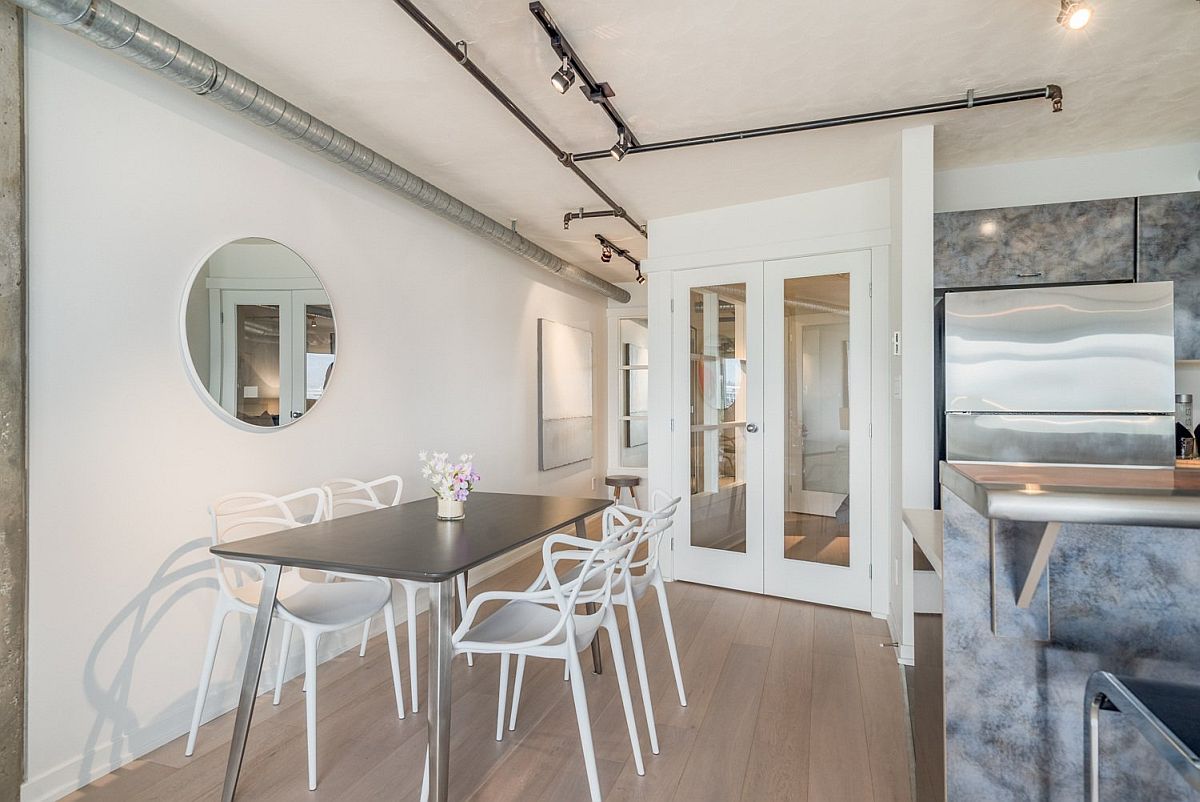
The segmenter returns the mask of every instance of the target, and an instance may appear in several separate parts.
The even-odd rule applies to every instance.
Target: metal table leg
[[[600,646],[600,633],[598,630],[592,641],[591,648],[593,663],[593,670],[594,674],[599,675],[603,673],[603,665]],[[585,521],[580,519],[575,522],[576,532],[577,536],[582,539],[588,539]],[[585,608],[589,614],[594,614],[597,610],[595,603],[587,603]]]
[[[430,589],[429,660],[428,735],[430,770],[430,788],[429,799],[433,802],[446,802],[448,795],[450,745],[452,636],[454,616],[454,578],[435,583]]]
[[[223,802],[232,802],[238,781],[266,649],[268,636],[282,569],[280,565],[265,565],[262,589],[251,637],[249,650],[247,654],[222,795]]]

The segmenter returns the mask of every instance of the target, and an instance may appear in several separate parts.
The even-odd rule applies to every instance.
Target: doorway
[[[704,268],[675,273],[673,302],[674,352],[687,357],[675,360],[673,428],[677,488],[688,490],[689,502],[681,507],[674,571],[679,579],[855,609],[870,608],[870,446],[871,374],[870,251],[851,252]]]

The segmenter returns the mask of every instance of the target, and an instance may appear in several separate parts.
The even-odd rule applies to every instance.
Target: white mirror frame
[[[268,240],[288,249],[304,262],[312,272],[319,287],[327,297],[335,330],[338,334],[338,351],[341,352],[342,338],[333,298],[320,274],[308,259],[298,251],[274,237],[260,234],[244,234],[230,237],[204,252],[188,273],[181,295],[177,317],[178,330],[177,335],[182,363],[192,388],[206,406],[222,421],[241,431],[264,434],[287,430],[311,415],[311,410],[300,417],[272,427],[256,426],[240,420],[221,405],[201,379],[194,365],[188,341],[187,322],[188,303],[198,275],[215,253],[228,245],[244,239],[259,239]],[[338,371],[336,358],[330,373],[330,383]],[[317,403],[312,406],[314,411],[321,404]]]

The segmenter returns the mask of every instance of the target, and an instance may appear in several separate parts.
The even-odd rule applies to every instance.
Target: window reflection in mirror
[[[214,406],[244,427],[269,428],[284,426],[303,416],[324,395],[332,374],[337,344],[333,311],[323,285],[311,267],[291,249],[271,240],[247,237],[217,248],[198,268],[191,283],[183,314],[183,331],[196,385]]]

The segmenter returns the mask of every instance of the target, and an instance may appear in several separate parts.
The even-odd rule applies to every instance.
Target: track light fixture
[[[1058,23],[1069,30],[1079,30],[1084,28],[1090,21],[1093,15],[1093,9],[1088,3],[1081,0],[1061,0],[1059,14],[1057,18]]]
[[[602,245],[601,261],[605,263],[610,262],[614,254],[619,256],[629,262],[634,266],[636,275],[636,280],[639,284],[645,283],[646,279],[641,272],[640,267],[640,261],[633,256],[628,250],[616,245],[611,242],[601,234],[594,234],[595,239]]]
[[[568,56],[563,56],[561,68],[552,75],[550,80],[555,89],[561,94],[565,94],[573,84],[576,78],[576,74]]]
[[[618,138],[616,142],[609,151],[610,154],[615,160],[620,161],[625,157],[631,145],[631,141],[629,133],[627,129],[623,127],[618,127]]]

